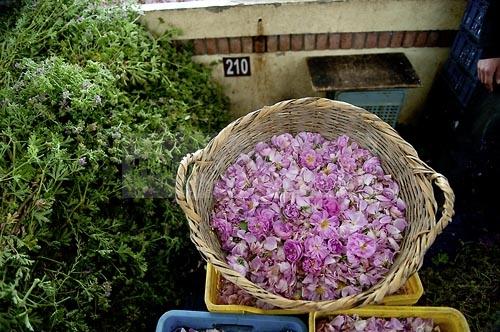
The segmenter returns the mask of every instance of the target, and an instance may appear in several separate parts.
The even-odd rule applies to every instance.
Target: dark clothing
[[[500,186],[500,174],[499,170],[500,160],[500,91],[497,86],[494,92],[484,93],[484,97],[472,104],[462,122],[462,130],[458,132],[457,144],[454,149],[459,157],[455,160],[457,166],[455,172],[451,171],[456,181],[461,184],[461,189],[457,193],[457,210],[464,212],[467,219],[474,220],[474,227],[483,227],[493,233],[498,233],[500,228],[497,191]],[[500,0],[490,0],[488,8],[481,29],[479,45],[483,50],[481,58],[483,59],[500,57]]]
[[[482,25],[480,41],[480,45],[483,50],[481,58],[483,59],[500,57],[500,0],[490,0],[487,12]]]
[[[498,220],[500,216],[498,213],[498,198],[497,191],[500,186],[500,173],[498,169],[500,162],[500,92],[496,91],[488,94],[476,110],[477,115],[472,123],[471,137],[473,143],[471,147],[473,150],[472,156],[476,157],[475,164],[477,165],[476,172],[474,176],[477,181],[474,185],[477,192],[474,193],[477,197],[483,209],[482,214],[485,219],[485,223],[491,231],[495,230],[497,232],[500,230]]]
[[[500,219],[498,197],[497,191],[500,187],[500,90],[497,85],[492,93],[483,91],[471,102],[466,110],[460,117],[459,124],[445,149],[441,150],[440,168],[448,176],[450,183],[456,194],[456,200],[455,209],[457,213],[452,224],[448,228],[447,232],[457,234],[460,239],[474,240],[484,231],[494,234],[500,233]],[[482,58],[500,58],[500,0],[490,0],[488,9],[483,21],[479,42],[479,46],[483,49]]]

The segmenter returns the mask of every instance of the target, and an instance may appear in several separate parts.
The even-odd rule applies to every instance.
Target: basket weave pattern
[[[414,148],[400,137],[394,129],[374,115],[349,104],[322,98],[305,98],[285,101],[258,110],[236,120],[223,129],[205,148],[185,157],[179,167],[176,182],[176,199],[186,215],[190,228],[191,239],[206,260],[212,264],[225,278],[239,286],[255,297],[280,308],[299,310],[303,312],[344,309],[360,305],[380,302],[385,295],[396,291],[420,268],[426,251],[450,221],[453,214],[454,195],[446,178],[420,160]],[[391,174],[400,186],[400,197],[407,203],[406,217],[409,225],[405,231],[400,250],[391,268],[383,280],[364,292],[335,300],[319,301],[293,300],[266,291],[230,268],[226,261],[217,236],[210,226],[210,215],[214,204],[212,192],[215,183],[240,154],[250,152],[258,142],[270,140],[272,136],[287,132],[293,135],[303,131],[317,132],[330,141],[345,133],[362,147],[367,149],[379,157],[385,173]],[[433,184],[443,191],[444,201],[439,218],[435,217],[439,209],[434,194]]]

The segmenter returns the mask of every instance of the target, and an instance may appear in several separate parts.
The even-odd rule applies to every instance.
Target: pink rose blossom
[[[256,214],[258,218],[267,222],[272,222],[273,220],[276,216],[276,212],[271,209],[262,208],[256,212]]]
[[[273,223],[273,229],[276,235],[280,238],[284,240],[288,239],[292,236],[293,232],[293,228],[291,224],[284,222],[278,221]]]
[[[231,255],[227,257],[228,261],[228,263],[231,267],[234,270],[244,276],[247,274],[249,266],[248,267],[248,262],[242,258],[238,256],[235,256]]]
[[[335,182],[334,177],[325,175],[321,175],[317,177],[316,176],[316,180],[314,184],[314,188],[317,190],[324,192],[328,192],[332,190],[334,188]]]
[[[300,217],[300,212],[296,205],[292,204],[288,204],[284,207],[283,212],[283,214],[289,219],[295,220]]]
[[[263,246],[265,250],[271,251],[276,249],[278,245],[278,239],[275,237],[268,237],[264,240],[264,244]]]
[[[248,249],[249,249],[247,244],[245,241],[241,241],[237,243],[236,244],[231,251],[232,255],[243,257],[246,257],[248,253]]]
[[[272,144],[277,148],[281,150],[285,150],[289,148],[292,144],[293,136],[287,133],[276,136],[274,136],[271,140]]]
[[[303,251],[302,246],[300,242],[295,240],[286,240],[284,244],[284,251],[286,259],[290,262],[295,262],[299,260],[302,256]]]
[[[312,274],[314,275],[319,273],[322,269],[323,262],[319,259],[315,258],[307,258],[307,257],[302,260],[302,268],[306,274]]]
[[[356,234],[351,236],[348,240],[347,245],[347,251],[352,254],[358,257],[364,258],[368,258],[372,256],[375,252],[377,248],[375,241],[371,238],[363,234]]]
[[[307,169],[312,170],[314,169],[322,163],[322,157],[316,153],[313,149],[306,149],[300,153],[300,164],[304,167],[309,168]]]
[[[272,151],[272,149],[267,143],[261,142],[256,145],[255,150],[258,153],[262,156],[269,156],[269,155]]]
[[[333,293],[332,288],[328,287],[325,285],[321,283],[311,283],[306,286],[304,290],[304,297],[308,298],[314,301],[319,301],[328,299],[334,297]]]
[[[336,238],[330,238],[327,243],[327,246],[331,253],[336,254],[340,254],[344,252],[344,247],[340,241]]]
[[[317,212],[312,214],[310,218],[311,224],[315,226],[314,231],[323,238],[330,238],[335,234],[339,224],[338,218],[335,216],[330,216],[327,211]]]
[[[271,224],[270,220],[262,219],[258,217],[251,217],[253,218],[248,218],[248,230],[254,235],[258,238],[265,237],[265,236],[268,232],[270,228]]]
[[[323,205],[329,215],[333,215],[334,216],[338,215],[339,211],[339,205],[336,199],[336,198],[327,196],[323,200]]]
[[[364,162],[363,166],[363,170],[368,173],[373,174],[377,174],[380,168],[380,162],[378,158],[376,157],[371,157]]]
[[[326,246],[324,245],[324,241],[323,237],[315,235],[315,236],[308,237],[304,242],[305,254],[307,256],[313,258],[319,259],[323,259],[328,254]]]

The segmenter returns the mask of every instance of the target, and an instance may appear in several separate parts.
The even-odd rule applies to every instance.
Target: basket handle
[[[194,153],[186,155],[182,160],[179,165],[176,178],[176,183],[175,190],[176,200],[179,205],[189,219],[199,222],[201,219],[194,209],[192,193],[191,188],[190,190],[189,180],[192,170],[191,166],[195,163],[201,161],[203,153],[203,148]]]
[[[454,203],[455,197],[453,192],[446,177],[439,173],[432,171],[432,173],[428,173],[427,175],[430,181],[440,189],[443,193],[444,197],[444,201],[442,207],[441,215],[439,219],[436,223],[432,225],[430,230],[425,235],[425,246],[426,250],[430,247],[436,238],[450,222],[454,214]]]

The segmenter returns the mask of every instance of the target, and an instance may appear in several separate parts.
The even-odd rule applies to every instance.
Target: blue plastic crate
[[[222,329],[226,332],[307,332],[307,327],[301,320],[295,317],[285,316],[253,315],[247,314],[243,315],[239,314],[222,314],[197,311],[176,310],[172,310],[163,314],[157,323],[156,332],[172,332],[176,329],[182,327],[198,329],[202,329],[217,328]]]
[[[405,100],[406,92],[404,89],[383,89],[381,90],[359,91],[345,91],[337,92],[334,98],[337,100],[346,102],[362,108],[376,115],[381,119],[389,124],[393,127],[396,125],[400,112]]]
[[[468,32],[478,41],[481,37],[484,19],[489,5],[489,1],[485,0],[470,0],[466,8],[462,21],[462,27]],[[498,1],[494,0],[492,1]]]
[[[456,36],[453,44],[451,50],[451,57],[466,71],[472,76],[477,76],[477,64],[483,52],[482,48],[480,48],[478,44],[472,40],[465,31],[459,31]]]
[[[444,67],[445,77],[449,85],[461,106],[466,107],[473,98],[478,86],[478,81],[476,77],[471,75],[463,70],[453,59],[448,59]]]

